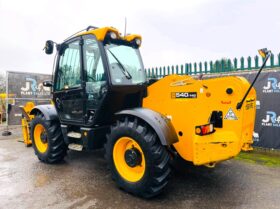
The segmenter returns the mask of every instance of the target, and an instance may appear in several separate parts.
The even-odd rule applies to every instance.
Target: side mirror
[[[48,54],[48,55],[53,53],[54,43],[53,41],[49,40],[47,40],[45,46],[45,48],[44,49],[46,54]]]
[[[52,87],[53,85],[52,81],[44,81],[43,84],[44,87]]]

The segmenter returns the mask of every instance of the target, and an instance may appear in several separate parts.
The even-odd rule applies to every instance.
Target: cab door
[[[85,97],[84,92],[82,72],[82,45],[83,41],[81,37],[77,38],[63,44],[62,45],[59,51],[59,55],[55,77],[54,94],[53,96],[56,109],[62,123],[75,124],[83,124],[85,119],[84,118],[84,99]]]
[[[100,123],[101,119],[106,119],[106,114],[102,111],[102,107],[107,94],[108,88],[108,77],[106,71],[104,67],[104,63],[106,62],[102,56],[102,47],[93,35],[84,35],[83,38],[83,60],[85,91],[85,125],[96,125]]]

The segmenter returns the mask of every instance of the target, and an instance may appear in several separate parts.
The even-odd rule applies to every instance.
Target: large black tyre
[[[169,165],[170,157],[166,149],[160,142],[156,133],[148,124],[141,120],[134,117],[125,117],[122,119],[117,121],[115,125],[111,127],[111,132],[107,136],[107,141],[105,145],[105,159],[106,159],[114,181],[116,182],[118,186],[128,192],[140,197],[149,198],[159,194],[164,189],[168,182],[171,170]],[[119,171],[116,165],[121,160],[116,160],[115,152],[117,156],[126,154],[120,149],[118,151],[114,150],[119,146],[119,141],[125,139],[132,139],[136,144],[134,147],[132,144],[132,149],[139,147],[139,149],[143,155],[142,159],[144,162],[137,166],[145,166],[142,177],[136,181],[130,181],[130,179],[126,178],[127,174],[122,175]]]
[[[45,120],[45,117],[43,115],[39,114],[31,121],[31,137],[32,143],[35,153],[40,161],[44,162],[45,163],[51,163],[49,164],[56,163],[62,161],[67,153],[67,148],[63,138],[59,122],[57,121]],[[41,130],[41,135],[40,133]]]

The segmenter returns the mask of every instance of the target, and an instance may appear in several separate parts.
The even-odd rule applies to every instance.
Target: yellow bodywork
[[[237,103],[240,102],[246,91],[250,85],[246,79],[241,77],[225,77],[200,80],[196,80],[189,76],[170,75],[163,78],[148,87],[148,97],[143,100],[143,107],[148,108],[161,113],[170,119],[178,135],[179,142],[172,144],[181,157],[188,161],[192,161],[196,165],[210,165],[217,162],[231,158],[237,155],[242,149],[246,150],[250,150],[251,148],[255,117],[256,107],[256,94],[255,89],[251,90],[244,103],[242,108],[238,111],[236,108]],[[221,129],[216,127],[214,133],[202,136],[195,134],[195,126],[208,124],[212,111],[222,111],[223,115],[223,125]],[[181,93],[186,94],[197,95],[196,98],[176,98],[176,94]],[[229,87],[234,91],[229,95],[226,91]],[[233,113],[236,118],[226,116]]]
[[[1,125],[3,121],[6,120],[6,107],[7,103],[10,104],[14,104],[14,99],[12,98],[16,95],[12,94],[8,94],[8,95],[5,93],[0,93],[0,123]],[[8,98],[8,102],[7,100]]]
[[[32,143],[31,139],[30,138],[30,123],[31,121],[34,117],[34,115],[30,115],[31,110],[34,108],[35,104],[32,102],[28,102],[24,105],[26,106],[21,106],[21,108],[23,116],[21,120],[22,124],[22,127],[23,141],[26,146],[30,146]]]
[[[128,41],[128,42],[132,41],[137,38],[138,40],[139,38],[142,42],[142,37],[140,35],[134,34],[130,34],[125,36],[121,36],[120,32],[116,29],[112,27],[102,27],[104,28],[100,28],[94,29],[84,32],[79,33],[77,36],[85,35],[89,35],[90,34],[95,36],[98,41],[104,41],[105,37],[108,32],[114,32],[116,34],[118,39],[122,39]]]

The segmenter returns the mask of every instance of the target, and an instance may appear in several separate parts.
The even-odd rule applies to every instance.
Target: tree
[[[0,93],[6,93],[6,75],[4,73],[0,73]]]

